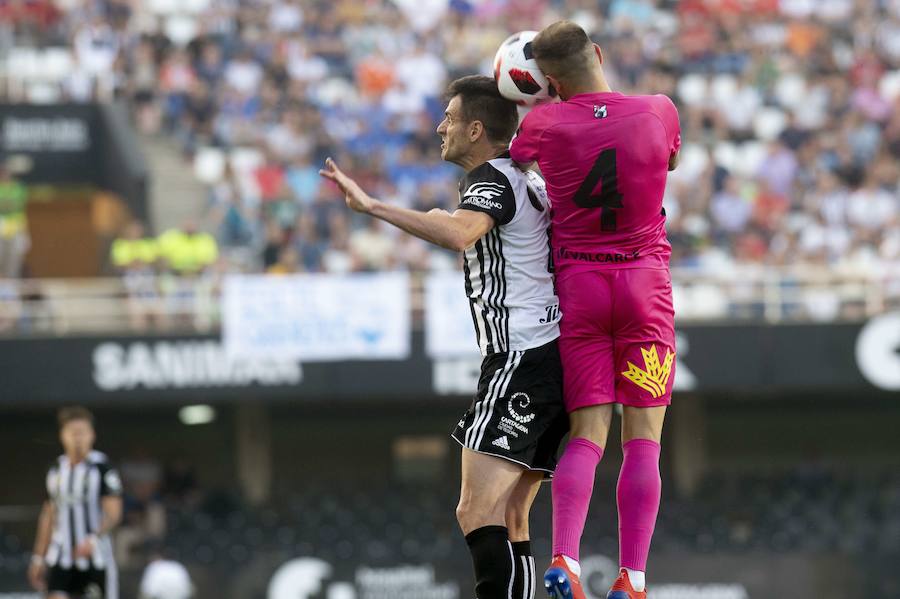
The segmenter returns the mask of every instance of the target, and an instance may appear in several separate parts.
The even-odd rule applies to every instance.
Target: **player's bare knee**
[[[456,507],[456,520],[464,534],[468,534],[477,528],[499,523],[496,521],[503,519],[495,514],[496,510],[493,506],[478,500],[471,496],[469,497],[461,497]]]
[[[623,410],[622,427],[622,444],[635,439],[647,439],[660,443],[666,410],[666,406],[643,408],[625,406]]]
[[[608,436],[612,415],[612,404],[592,406],[576,410],[570,414],[570,438],[584,438],[594,443],[600,447],[605,448]]]

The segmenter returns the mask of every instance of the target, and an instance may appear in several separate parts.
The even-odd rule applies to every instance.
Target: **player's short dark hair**
[[[459,96],[461,100],[462,117],[468,122],[479,121],[483,124],[488,139],[499,144],[508,144],[518,128],[518,113],[516,104],[501,95],[494,79],[490,77],[479,75],[472,75],[457,79],[449,84],[445,96],[448,101],[454,97]]]
[[[82,406],[71,406],[62,408],[58,411],[57,418],[58,424],[60,429],[70,422],[80,420],[86,421],[92,425],[94,424],[94,418],[92,413],[86,408]]]
[[[591,67],[591,50],[593,43],[583,28],[571,21],[561,20],[548,26],[538,33],[532,42],[532,52],[542,71],[560,81],[568,83],[575,82],[587,76]]]

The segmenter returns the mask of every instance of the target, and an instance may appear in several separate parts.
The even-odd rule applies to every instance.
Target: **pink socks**
[[[646,564],[661,498],[661,481],[659,471],[660,445],[649,439],[634,439],[622,445],[624,456],[617,487],[617,501],[619,516],[620,566],[642,572],[646,571]],[[603,454],[603,449],[583,437],[570,440],[558,465],[552,483],[553,509],[553,556],[562,555],[578,561],[580,541],[584,528],[594,483],[596,468]]]
[[[642,572],[646,571],[646,564],[661,498],[661,482],[659,470],[660,445],[652,440],[644,439],[634,439],[622,445],[624,456],[617,487],[617,500],[619,520],[620,566]],[[553,488],[554,508],[556,504],[556,482],[554,479]],[[593,483],[593,471],[590,479]],[[568,456],[568,448],[564,459]]]
[[[579,560],[579,546],[585,523],[594,483],[596,468],[603,454],[603,449],[585,438],[574,438],[569,441],[559,462],[552,483],[553,521],[553,556],[563,555],[575,560]],[[657,506],[659,496],[657,490]],[[654,510],[653,521],[656,515]]]

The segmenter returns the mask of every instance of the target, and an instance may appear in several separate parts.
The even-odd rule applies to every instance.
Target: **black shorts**
[[[107,572],[103,569],[90,568],[86,570],[80,570],[76,568],[68,569],[54,566],[49,569],[47,581],[47,587],[48,593],[65,593],[73,599],[107,599]]]
[[[476,397],[451,436],[463,446],[477,452],[502,458],[517,463],[528,469],[552,473],[556,466],[556,455],[560,442],[570,427],[562,396],[562,370],[557,340],[555,340],[545,345],[527,350],[492,354],[483,360]]]

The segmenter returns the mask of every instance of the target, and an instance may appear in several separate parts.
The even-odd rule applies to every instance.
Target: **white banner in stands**
[[[464,278],[461,272],[451,271],[433,273],[427,277],[425,288],[425,306],[426,324],[425,333],[427,354],[432,358],[480,357],[468,299],[465,294]]]
[[[399,360],[409,358],[411,341],[409,276],[405,273],[380,273],[342,276],[315,274],[279,276],[251,275],[236,275],[225,278],[223,293],[223,339],[227,354],[231,357],[294,359],[304,361],[353,360]]]

